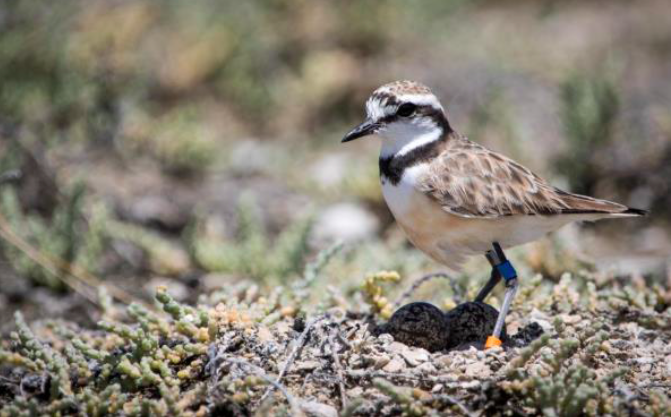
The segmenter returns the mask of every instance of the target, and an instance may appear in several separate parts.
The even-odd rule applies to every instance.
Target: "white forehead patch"
[[[397,104],[388,104],[390,100],[385,97],[378,94],[386,91],[379,89],[366,101],[366,112],[369,119],[377,120],[394,113],[397,109],[398,105]],[[402,103],[409,102],[419,106],[430,106],[436,109],[443,110],[442,106],[436,97],[432,94],[401,94],[397,95],[392,95],[397,103]],[[395,101],[391,100],[392,103]]]
[[[437,98],[432,94],[405,94],[397,96],[399,101],[404,102],[410,102],[417,105],[429,105],[437,109],[443,110],[443,108]]]

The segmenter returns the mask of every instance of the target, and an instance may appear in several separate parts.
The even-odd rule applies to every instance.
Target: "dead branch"
[[[79,266],[69,263],[61,259],[47,255],[35,248],[14,232],[5,217],[0,213],[0,238],[2,238],[22,252],[34,262],[60,279],[75,292],[81,295],[95,305],[99,305],[98,301],[95,295],[95,289],[105,286],[111,295],[120,301],[127,304],[136,303],[140,304],[151,310],[156,310],[153,306],[147,304],[119,288],[113,285],[104,282]]]
[[[339,359],[337,349],[336,338],[336,334],[339,333],[337,325],[330,330],[328,338],[331,354],[332,359],[334,364],[334,368],[336,372],[341,400],[341,406],[344,410],[347,406],[347,399],[343,374],[343,371]]]
[[[289,370],[293,363],[296,359],[302,350],[308,339],[310,333],[316,324],[326,318],[326,314],[311,321],[306,327],[302,333],[297,341],[296,345],[281,370],[276,383],[280,383]],[[269,394],[273,391],[275,387],[271,385],[266,391],[261,398],[261,402],[266,399]]]
[[[255,373],[259,377],[265,381],[284,395],[291,408],[292,415],[299,416],[304,416],[297,401],[281,383],[277,380],[272,379],[263,369],[244,360],[235,358],[224,358],[225,361],[234,364],[240,365],[249,369]],[[265,395],[259,400],[263,402]]]
[[[403,301],[410,297],[420,286],[429,281],[438,278],[443,278],[449,280],[452,286],[453,292],[460,297],[457,290],[454,279],[445,273],[439,272],[425,275],[415,280],[411,286],[403,293],[399,297],[394,303],[394,309],[398,309]]]

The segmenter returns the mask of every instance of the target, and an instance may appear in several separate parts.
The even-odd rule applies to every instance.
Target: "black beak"
[[[345,135],[341,142],[342,143],[347,142],[363,137],[370,135],[375,134],[380,125],[376,123],[369,119],[366,119],[365,121],[353,129]]]

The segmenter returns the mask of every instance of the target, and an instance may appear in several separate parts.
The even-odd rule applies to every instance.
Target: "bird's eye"
[[[405,103],[398,107],[397,114],[398,115],[402,117],[408,117],[412,115],[415,111],[417,106],[411,103]]]

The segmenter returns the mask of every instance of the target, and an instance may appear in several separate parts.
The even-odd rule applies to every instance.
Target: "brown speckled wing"
[[[474,218],[493,218],[515,215],[554,215],[558,214],[623,213],[627,211],[627,207],[616,203],[564,192],[552,186],[528,169],[510,159],[473,142],[458,134],[454,134],[449,139],[443,152],[431,164],[426,174],[419,182],[421,190],[439,202],[447,212],[463,217]]]

